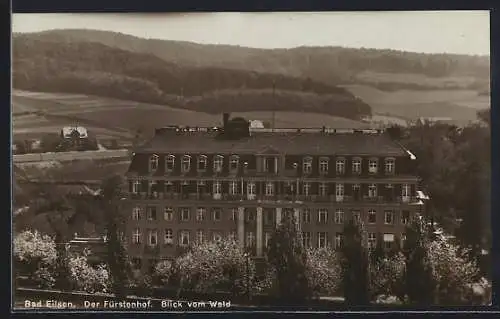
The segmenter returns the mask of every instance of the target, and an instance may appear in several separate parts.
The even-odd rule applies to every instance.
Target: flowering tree
[[[243,252],[235,241],[225,239],[218,242],[211,242],[196,244],[185,254],[176,259],[175,263],[170,263],[166,261],[162,261],[157,265],[155,270],[157,278],[163,279],[164,282],[169,282],[175,276],[178,281],[179,289],[192,289],[198,292],[204,293],[219,290],[229,291],[235,295],[242,295],[248,290],[247,284],[253,285],[255,281],[255,266],[252,260],[247,260]]]
[[[13,244],[13,250],[15,262],[15,271],[16,275],[27,274],[32,281],[39,286],[45,288],[53,287],[55,280],[53,274],[53,270],[57,257],[56,245],[54,241],[50,236],[44,235],[36,231],[25,231],[15,236]]]
[[[478,280],[479,269],[476,263],[470,260],[467,256],[468,251],[462,250],[457,246],[443,240],[437,239],[428,246],[429,252],[430,260],[433,270],[433,275],[437,284],[436,291],[436,302],[440,304],[453,305],[463,304],[471,301],[473,292],[472,288]]]
[[[308,281],[309,288],[314,295],[334,295],[339,289],[341,281],[341,270],[339,257],[333,249],[327,248],[321,248],[319,249],[313,248],[307,250],[306,274]]]
[[[74,256],[70,258],[68,264],[70,271],[71,280],[76,289],[90,293],[103,292],[109,292],[110,288],[110,278],[108,268],[103,264],[99,265],[95,268],[90,265],[85,254],[78,256]]]

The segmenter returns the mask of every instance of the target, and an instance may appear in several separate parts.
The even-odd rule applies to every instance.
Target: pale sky
[[[199,43],[236,45],[259,48],[288,48],[302,46],[340,46],[358,48],[392,49],[416,52],[435,53],[450,53],[480,55],[490,55],[489,11],[414,11],[412,12],[328,12],[306,13],[294,12],[272,13],[225,13],[147,14],[123,13],[118,14],[96,13],[74,14],[12,14],[12,32],[34,32],[53,29],[95,29],[119,32],[145,38],[187,41]]]

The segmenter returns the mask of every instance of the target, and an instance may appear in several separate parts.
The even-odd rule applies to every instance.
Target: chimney
[[[228,113],[223,113],[223,128],[225,129],[229,121],[230,114]]]

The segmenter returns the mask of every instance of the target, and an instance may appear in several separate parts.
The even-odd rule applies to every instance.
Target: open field
[[[207,126],[221,125],[221,115],[186,110],[160,105],[149,104],[91,96],[61,93],[52,93],[30,92],[15,90],[13,94],[13,128],[15,136],[58,131],[63,126],[77,122],[86,126],[99,137],[120,136],[130,136],[136,129],[148,127],[150,128],[171,125]],[[288,112],[276,112],[275,123],[277,127],[322,126],[328,126],[342,128],[351,128],[363,127],[367,125],[356,121],[338,117],[314,113]],[[271,122],[273,112],[235,112],[231,116],[242,116],[248,119],[257,119]],[[43,115],[32,114],[14,115],[22,112],[43,112]]]
[[[476,112],[481,109],[490,108],[490,96],[479,95],[477,91],[471,90],[411,90],[383,91],[367,85],[346,85],[345,87],[352,93],[365,101],[372,107],[373,113],[393,116],[413,120],[423,117],[448,117],[453,119],[456,124],[463,125],[476,119]]]

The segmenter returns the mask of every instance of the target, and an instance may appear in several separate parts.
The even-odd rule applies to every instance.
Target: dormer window
[[[336,161],[336,174],[341,175],[345,174],[345,159],[343,158],[338,158]]]
[[[202,172],[206,171],[207,165],[208,159],[207,161],[207,156],[203,155],[200,155],[198,158],[198,163],[197,170],[201,172]]]
[[[312,158],[310,157],[305,157],[303,160],[302,170],[304,174],[310,174],[312,171]]]
[[[214,159],[213,166],[213,168],[214,172],[218,173],[222,172],[223,164],[223,156],[221,155],[216,155]]]
[[[165,170],[166,172],[170,172],[174,170],[175,166],[175,156],[173,155],[169,155],[166,157],[165,164]]]
[[[370,159],[369,158],[368,169],[370,174],[376,174],[378,170],[378,159],[374,158]]]
[[[230,171],[232,172],[236,172],[238,170],[239,164],[239,156],[235,155],[232,155],[230,159]]]
[[[181,162],[182,172],[185,173],[186,173],[190,171],[191,159],[192,158],[188,155],[184,155],[182,158],[182,164]]]
[[[329,162],[329,158],[325,157],[321,157],[319,160],[319,170],[320,174],[324,175],[328,174],[328,170],[329,168],[328,166]]]
[[[156,171],[158,169],[158,165],[159,159],[158,155],[155,154],[151,156],[149,162],[149,171],[152,172]]]
[[[393,158],[386,158],[385,161],[385,173],[388,175],[393,175],[395,172],[395,159]]]

